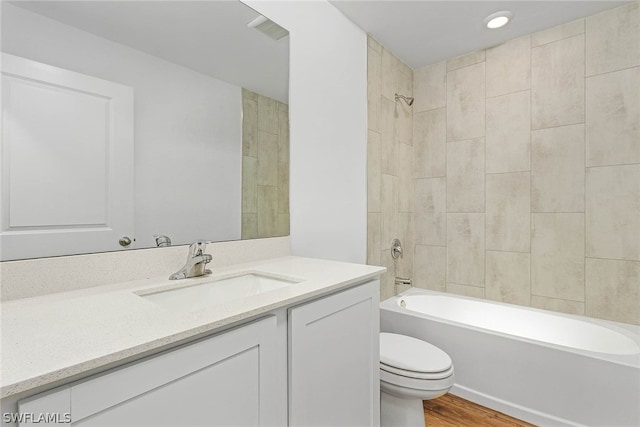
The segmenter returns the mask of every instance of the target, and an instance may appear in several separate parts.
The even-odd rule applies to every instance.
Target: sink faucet
[[[185,265],[177,272],[169,276],[169,280],[174,280],[200,276],[211,274],[211,270],[205,268],[206,264],[212,261],[212,256],[204,253],[208,241],[201,240],[197,240],[190,245],[189,248],[188,257]]]

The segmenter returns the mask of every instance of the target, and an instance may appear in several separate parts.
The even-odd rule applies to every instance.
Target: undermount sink
[[[190,310],[194,310],[209,307],[244,298],[253,296],[283,288],[303,280],[277,277],[261,273],[252,272],[230,277],[218,279],[190,286],[160,290],[138,295],[156,304],[171,308],[186,308]]]

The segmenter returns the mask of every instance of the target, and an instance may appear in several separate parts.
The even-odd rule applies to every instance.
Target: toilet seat
[[[393,366],[387,365],[381,362],[380,365],[380,370],[388,372],[397,375],[410,378],[428,380],[435,380],[445,378],[450,376],[453,372],[453,367],[451,366],[447,369],[443,371],[439,372],[420,372],[404,370]]]
[[[386,370],[408,377],[428,379],[439,374],[452,369],[452,361],[448,354],[437,347],[424,341],[408,336],[390,333],[380,333],[380,356],[381,368],[390,367]]]

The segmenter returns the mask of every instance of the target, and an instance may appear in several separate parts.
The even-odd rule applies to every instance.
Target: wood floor
[[[423,402],[426,424],[427,427],[477,427],[481,426],[494,427],[532,427],[533,425],[471,402],[450,394],[447,394],[439,398]]]

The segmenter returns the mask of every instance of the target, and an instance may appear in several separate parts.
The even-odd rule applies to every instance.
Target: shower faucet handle
[[[403,252],[400,240],[396,238],[392,241],[391,254],[393,259],[397,259],[402,257],[403,256]]]

